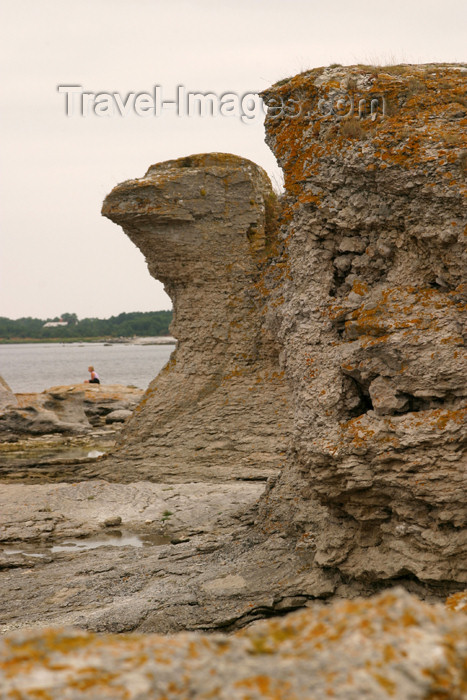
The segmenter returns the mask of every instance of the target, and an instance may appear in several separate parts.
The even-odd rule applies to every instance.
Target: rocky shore
[[[74,480],[83,464],[91,465],[100,457],[111,451],[115,443],[118,432],[136,407],[144,392],[139,389],[117,385],[101,385],[83,384],[53,387],[40,393],[13,393],[5,382],[1,379],[0,410],[0,477],[2,481],[15,480],[30,481]]]
[[[116,222],[143,252],[153,275],[163,281],[175,307],[172,331],[179,341],[171,360],[127,415],[109,455],[62,466],[51,476],[46,457],[37,481],[68,480],[72,483],[25,483],[34,469],[8,468],[0,491],[2,612],[4,685],[12,697],[90,697],[349,698],[462,698],[467,696],[465,590],[467,585],[466,422],[467,255],[465,65],[320,68],[283,81],[264,92],[267,99],[305,106],[297,117],[271,110],[266,119],[266,138],[285,173],[285,193],[278,201],[263,170],[248,160],[224,153],[197,155],[151,166],[144,177],[119,184],[104,201],[103,214]],[[93,429],[105,430],[113,411],[130,411],[138,397],[108,397],[75,387],[50,390],[40,398],[9,401],[3,390],[0,429],[5,440],[40,434],[46,425],[77,440]],[[336,108],[323,118],[321,104],[339,105],[350,92],[359,106],[385,102],[385,111],[343,115]],[[177,636],[96,637],[83,632],[143,632]],[[44,632],[20,630],[29,626],[69,625],[83,629]]]

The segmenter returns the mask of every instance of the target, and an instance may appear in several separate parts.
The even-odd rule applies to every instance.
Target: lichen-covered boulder
[[[330,697],[345,700],[385,700],[392,698],[463,700],[467,693],[467,616],[447,611],[441,605],[431,606],[419,601],[399,588],[369,600],[339,602],[327,608],[297,612],[285,617],[257,623],[235,636],[185,633],[170,637],[150,635],[99,636],[80,631],[55,629],[14,633],[0,640],[0,683],[4,698],[46,698],[50,700],[94,700],[101,698],[143,700],[173,700],[181,698],[232,700],[259,700],[267,697],[282,700],[300,700]]]

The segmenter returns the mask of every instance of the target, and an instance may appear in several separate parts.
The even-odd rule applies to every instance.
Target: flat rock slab
[[[142,482],[127,485],[100,481],[70,484],[44,485],[9,484],[0,486],[0,584],[2,591],[0,606],[0,630],[4,632],[23,627],[56,624],[74,625],[100,632],[141,631],[167,633],[189,629],[235,628],[276,611],[284,612],[307,604],[308,600],[331,595],[336,587],[334,577],[314,570],[308,557],[279,534],[258,534],[253,527],[257,511],[257,502],[265,486],[254,482],[166,484]],[[96,537],[103,539],[93,549]]]
[[[0,546],[7,543],[39,541],[44,544],[56,541],[64,537],[85,537],[100,531],[109,520],[118,519],[121,526],[131,530],[163,530],[174,534],[198,534],[208,532],[214,533],[232,525],[239,514],[252,508],[264,489],[264,485],[256,483],[211,484],[207,483],[163,484],[140,482],[129,484],[108,483],[104,481],[89,481],[69,484],[0,484]]]
[[[251,557],[249,531],[256,513],[256,504],[264,486],[257,483],[206,484],[196,483],[177,485],[141,482],[128,485],[92,481],[72,484],[42,485],[9,484],[0,486],[0,585],[3,591],[0,606],[0,627],[3,631],[31,625],[58,624],[76,624],[98,631],[123,631],[142,629],[163,631],[223,625],[250,612],[253,606],[250,599],[252,593],[260,606],[271,606],[274,600],[264,589],[264,570],[257,564],[268,562],[272,548],[261,550],[260,555]],[[232,547],[244,555],[244,577],[233,563]],[[273,568],[286,570],[289,564],[286,556],[283,565],[272,564]],[[204,603],[211,607],[207,613]]]

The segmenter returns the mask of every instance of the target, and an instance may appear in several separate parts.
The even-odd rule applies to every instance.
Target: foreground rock
[[[234,636],[182,634],[170,638],[153,636],[98,637],[78,631],[66,630],[17,633],[0,641],[0,680],[6,697],[43,697],[60,700],[65,697],[77,700],[101,697],[142,699],[215,698],[233,700],[272,698],[283,700],[332,697],[348,700],[402,698],[421,700],[428,698],[462,699],[467,693],[467,616],[450,612],[440,605],[430,606],[417,600],[399,588],[369,600],[336,603],[328,608],[298,612],[281,619],[259,622]]]
[[[277,472],[283,458],[290,421],[282,372],[278,362],[278,348],[273,334],[264,325],[264,298],[260,275],[275,234],[274,219],[275,196],[265,172],[250,161],[231,155],[213,153],[153,165],[143,178],[122,183],[107,196],[102,213],[119,224],[144,254],[151,274],[162,281],[173,302],[174,318],[171,331],[178,340],[177,348],[169,363],[151,384],[121,438],[120,449],[108,470],[108,477],[127,479],[130,464],[132,477],[183,481],[208,477],[212,471],[215,478],[265,478]]]

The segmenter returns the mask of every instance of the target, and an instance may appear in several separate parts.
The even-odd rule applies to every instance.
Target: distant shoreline
[[[117,344],[155,345],[171,345],[176,344],[177,340],[171,336],[135,336],[133,337],[104,337],[98,338],[94,337],[90,338],[32,338],[9,338],[11,339],[0,338],[0,345],[23,344],[66,344],[87,343],[91,344],[96,343],[106,343],[110,345]]]

